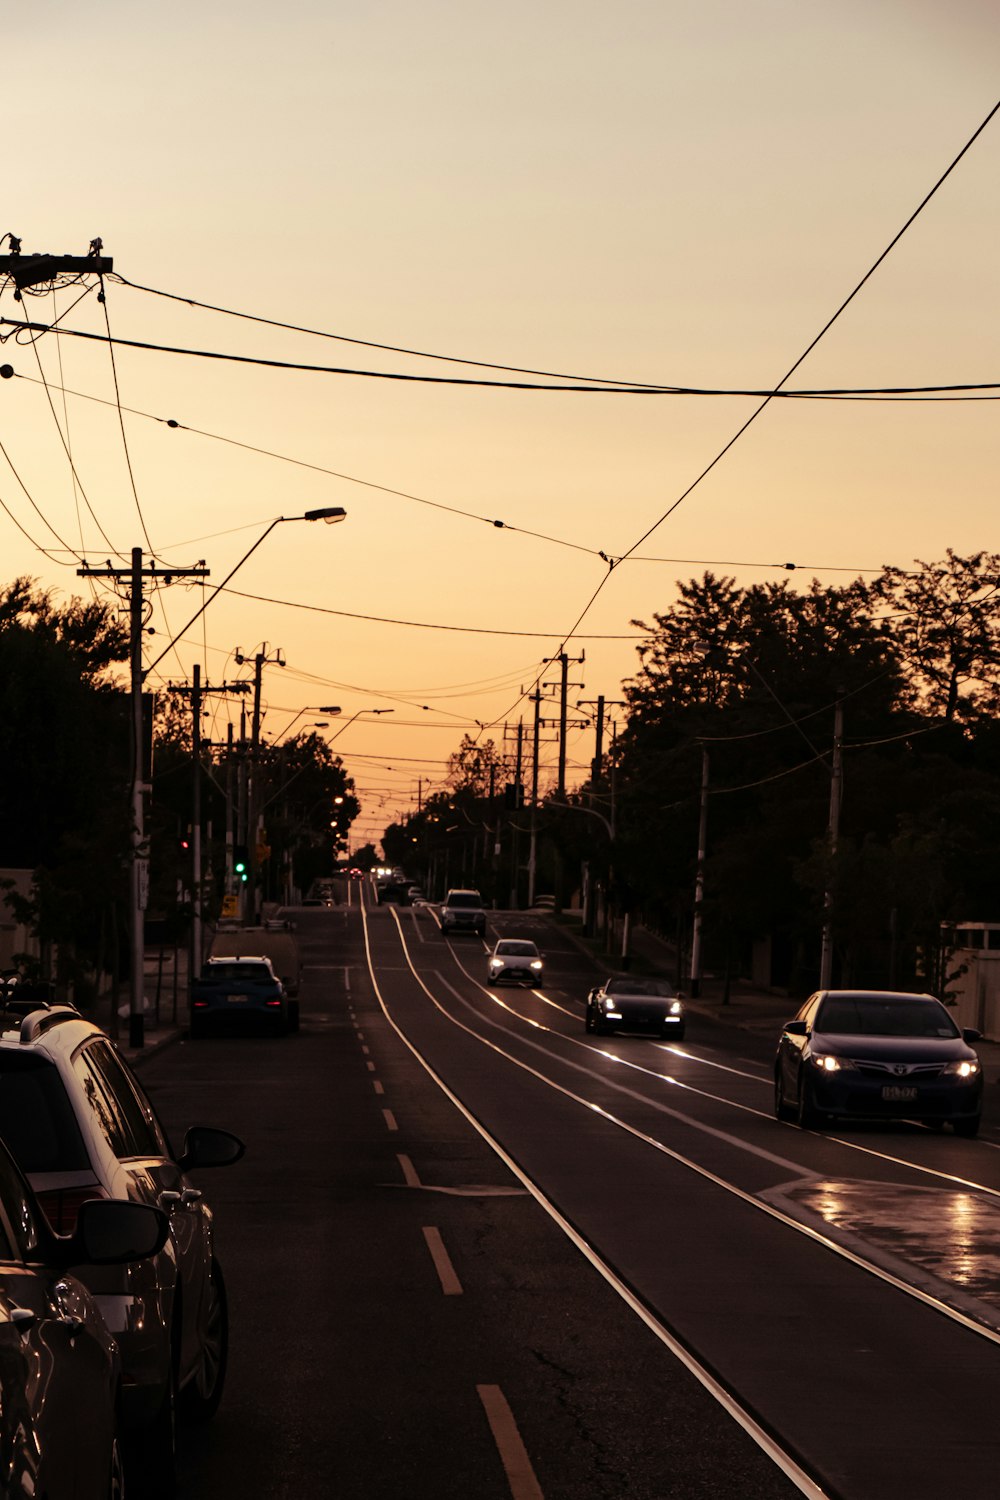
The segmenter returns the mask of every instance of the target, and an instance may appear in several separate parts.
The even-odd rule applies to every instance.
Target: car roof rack
[[[21,1045],[30,1044],[47,1031],[64,1022],[83,1019],[77,1007],[67,1003],[52,1005],[36,1002],[20,1002],[18,1008],[30,1003],[31,1009],[23,1015],[20,1028],[19,1041]]]

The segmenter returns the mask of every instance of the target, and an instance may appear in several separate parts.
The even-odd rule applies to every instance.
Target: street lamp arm
[[[591,808],[585,807],[581,804],[567,803],[559,803],[560,808],[584,813],[597,818],[604,826],[612,843],[615,838],[615,830],[613,824],[602,814]]]
[[[310,511],[301,516],[286,517],[280,516],[274,519],[258,539],[210,594],[187,623],[172,639],[142,674],[143,679],[149,674],[201,616],[218,594],[259,547],[277,525],[290,521],[307,520],[313,521],[321,519],[330,522],[343,519],[346,514],[341,507],[329,507],[323,509]]]

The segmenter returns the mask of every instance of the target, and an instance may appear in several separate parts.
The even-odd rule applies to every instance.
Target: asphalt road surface
[[[247,1140],[241,1164],[198,1179],[214,1207],[231,1305],[232,1359],[222,1410],[209,1426],[180,1432],[180,1500],[256,1495],[271,1500],[700,1500],[769,1500],[801,1494],[856,1500],[938,1500],[954,1491],[976,1500],[1000,1493],[1000,1444],[994,1414],[1000,1363],[1000,1127],[991,1093],[982,1138],[971,1142],[909,1124],[811,1133],[773,1119],[770,1041],[690,1016],[683,1043],[584,1034],[583,999],[597,975],[586,957],[540,916],[499,913],[489,935],[533,936],[547,957],[543,990],[490,987],[480,940],[442,938],[431,909],[362,908],[354,885],[350,905],[296,911],[302,955],[301,1032],[287,1038],[241,1037],[175,1045],[144,1061],[143,1079],[176,1140],[191,1122],[227,1126]]]

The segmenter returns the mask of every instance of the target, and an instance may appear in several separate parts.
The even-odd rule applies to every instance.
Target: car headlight
[[[980,1071],[980,1066],[977,1060],[963,1060],[948,1062],[942,1070],[943,1074],[969,1079],[977,1075]]]
[[[501,969],[504,965],[503,960],[496,958],[492,958],[490,961],[490,967],[493,969]]]
[[[531,969],[536,972],[542,969],[543,965],[541,960],[533,960],[530,965]]]
[[[824,1054],[818,1055],[814,1054],[810,1058],[811,1063],[820,1070],[833,1073],[840,1070],[847,1065],[837,1057],[829,1054]]]
[[[669,1010],[670,1015],[676,1016],[681,1014],[681,1003],[677,1000],[673,1000],[670,1005]]]

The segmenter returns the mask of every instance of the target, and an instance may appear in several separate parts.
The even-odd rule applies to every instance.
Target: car
[[[660,1036],[676,1040],[684,1039],[686,1025],[683,995],[664,979],[626,974],[609,977],[602,985],[591,990],[586,1001],[585,1030],[598,1034],[621,1030],[631,1031],[652,1029]]]
[[[543,960],[535,943],[527,939],[503,938],[497,942],[488,962],[488,976],[491,983],[515,982],[540,987],[543,982]]]
[[[283,1033],[298,1030],[298,1002],[290,999],[268,956],[261,953],[231,953],[210,956],[203,964],[201,974],[192,981],[190,996],[189,1037],[193,1040],[203,1037],[210,1030],[246,1029],[252,1022]]]
[[[135,1203],[90,1201],[81,1210],[72,1236],[56,1236],[8,1151],[0,1145],[0,1412],[2,1416],[0,1492],[6,1498],[37,1496],[50,1500],[113,1500],[124,1493],[124,1465],[119,1429],[122,1371],[119,1350],[92,1295],[73,1272],[73,1266],[114,1267],[146,1259],[161,1252],[170,1233],[166,1215],[159,1209]]]
[[[777,1119],[794,1120],[804,1129],[817,1129],[828,1121],[850,1119],[916,1119],[935,1129],[948,1122],[957,1134],[973,1138],[979,1130],[982,1107],[982,1067],[973,1045],[981,1034],[972,1028],[960,1029],[940,1000],[930,994],[856,990],[820,990],[812,995],[783,1029],[774,1063],[774,1109]]]
[[[81,1265],[77,1273],[92,1294],[120,1350],[123,1368],[122,1417],[132,1463],[153,1496],[170,1494],[174,1457],[175,1410],[201,1422],[213,1416],[223,1392],[228,1346],[228,1313],[224,1278],[215,1250],[213,1214],[189,1172],[236,1162],[244,1153],[243,1142],[227,1131],[196,1125],[187,1131],[180,1153],[175,1153],[140,1083],[106,1033],[70,1006],[8,1000],[0,1016],[0,1134],[33,1189],[54,1233],[74,1234],[83,1204],[92,1199],[133,1201],[162,1209],[169,1218],[169,1238],[154,1258],[123,1265]]]
[[[452,889],[447,892],[445,900],[440,909],[440,922],[442,934],[447,935],[454,932],[472,932],[484,937],[486,928],[486,915],[481,895],[476,889]]]

